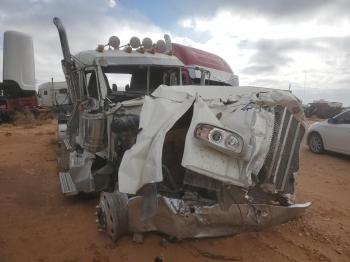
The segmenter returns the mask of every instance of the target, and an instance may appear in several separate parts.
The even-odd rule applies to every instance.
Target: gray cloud
[[[253,41],[243,40],[238,44],[239,48],[244,49],[250,49],[256,52],[249,58],[248,65],[241,70],[241,73],[246,74],[254,75],[259,74],[265,74],[276,73],[278,70],[280,68],[287,65],[293,61],[293,58],[288,55],[288,51],[293,50],[300,48],[300,44],[297,40],[293,40],[289,39],[281,40],[261,39],[263,40]]]
[[[183,10],[183,14],[187,15],[190,14],[189,10],[196,10],[196,16],[211,16],[215,11],[222,10],[230,11],[234,14],[238,14],[246,16],[264,16],[273,19],[285,20],[296,19],[308,19],[312,17],[318,16],[324,19],[330,19],[347,18],[350,10],[350,1],[346,0],[276,0],[229,0],[202,0],[200,4],[196,2],[191,5],[191,3],[185,4]]]
[[[305,87],[305,89],[303,88],[298,88],[292,89],[292,91],[295,95],[303,100],[303,103],[309,103],[314,101],[315,100],[324,99],[329,101],[342,102],[344,107],[349,107],[350,105],[350,88],[344,88],[326,89]]]
[[[116,1],[114,0],[105,0],[105,1],[108,5],[108,6],[112,8],[116,6]]]
[[[247,66],[240,70],[240,73],[248,75],[253,75],[266,74],[270,74],[276,72],[278,68],[276,64],[275,66],[272,62],[268,64],[268,63],[261,64],[253,63],[253,65]]]
[[[338,42],[335,39],[315,38],[312,39],[301,40],[299,39],[261,39],[254,41],[248,40],[244,40],[239,43],[239,47],[243,49],[258,49],[262,51],[268,52],[275,51],[290,51],[296,49],[301,49],[309,51],[313,51],[323,49],[322,46],[319,46],[320,42],[325,41],[329,41],[333,40],[333,42]]]
[[[233,65],[240,78],[240,83],[244,85],[254,85],[287,89],[290,83],[295,87],[298,96],[309,102],[315,99],[322,98],[337,101],[343,101],[346,105],[350,104],[350,79],[346,76],[350,74],[350,32],[336,27],[350,23],[350,0],[295,0],[291,1],[271,0],[248,0],[244,1],[234,0],[203,0],[196,10],[195,18],[192,13],[186,17],[195,20],[196,17],[204,21],[210,20],[218,15],[218,11],[229,11],[233,17],[241,21],[260,18],[262,22],[272,26],[281,24],[293,29],[291,33],[291,38],[286,38],[278,35],[278,29],[272,39],[263,39],[248,33],[248,39],[243,39],[239,34],[235,34],[238,39],[236,60],[242,58],[243,63]],[[309,32],[313,26],[317,33],[309,35],[304,34],[302,26],[313,24],[310,28],[306,28],[305,32]],[[235,27],[239,26],[244,28],[244,24],[235,25],[228,22],[225,26],[235,32]],[[215,29],[211,29],[212,41],[214,41],[216,36]],[[303,85],[304,84],[310,92],[304,92]],[[295,32],[301,32],[300,38]],[[288,31],[284,31],[284,35],[288,35]],[[338,36],[329,37],[333,33]],[[312,35],[318,35],[323,37],[313,37]],[[230,60],[235,63],[234,59]]]
[[[224,1],[227,8],[234,12],[239,10],[252,15],[258,15],[269,16],[277,18],[283,18],[298,17],[308,15],[312,15],[316,13],[325,8],[328,8],[336,2],[342,2],[344,1],[320,0],[295,0],[291,1],[269,0],[261,1],[257,0],[253,0],[243,1],[234,0],[232,1]]]
[[[92,49],[99,43],[108,39],[111,34],[118,34],[123,31],[128,31],[131,37],[134,31],[140,32],[146,28],[148,32],[157,31],[164,33],[162,29],[153,25],[147,17],[134,10],[126,10],[118,3],[112,9],[107,0],[76,1],[54,0],[0,0],[0,82],[2,78],[1,48],[2,44],[2,35],[5,30],[18,30],[29,34],[33,36],[35,50],[36,77],[39,82],[48,81],[52,76],[57,80],[63,79],[60,61],[62,56],[57,32],[52,23],[52,17],[57,16],[62,18],[67,30],[72,52],[87,49]],[[312,91],[308,97],[320,95],[327,100],[327,96],[342,101],[348,101],[349,94],[347,90],[350,82],[346,75],[350,75],[350,36],[342,37],[324,37],[304,39],[291,38],[287,39],[248,39],[240,41],[238,45],[238,53],[247,58],[245,64],[231,64],[237,71],[242,84],[248,84],[287,89],[290,82],[299,91],[304,79],[304,72],[300,72],[294,65],[301,58],[294,56],[295,52],[301,52],[320,57],[320,64],[313,68],[309,68],[306,73],[308,88],[316,88],[317,92]],[[226,10],[244,17],[263,17],[272,24],[277,23],[282,19],[289,23],[305,21],[315,19],[320,24],[331,25],[335,19],[349,21],[350,1],[344,0],[296,0],[292,1],[270,0],[247,0],[243,1],[233,0],[202,0],[200,4],[196,1],[189,1],[179,0],[172,2],[183,7],[183,11],[175,16],[203,17],[212,17],[220,10]],[[215,53],[221,53],[224,59],[228,59],[227,54],[224,50],[220,50],[220,40],[209,34],[186,29],[186,33],[178,32],[183,38],[183,43],[197,43],[201,48],[206,49],[205,43],[209,40],[216,40],[217,49],[211,50]],[[239,36],[227,34],[227,39],[234,41],[239,41]],[[154,9],[154,16],[160,10]],[[303,97],[304,93],[296,91]]]
[[[14,30],[26,33],[33,37],[35,53],[36,78],[39,83],[50,80],[51,77],[57,80],[63,80],[64,78],[61,68],[60,60],[62,59],[61,49],[57,31],[52,22],[52,18],[56,16],[61,18],[66,28],[72,53],[83,50],[93,49],[99,44],[107,42],[109,35],[129,32],[128,38],[132,36],[133,32],[138,31],[146,27],[150,32],[159,30],[156,26],[152,25],[148,19],[135,11],[124,10],[122,7],[116,6],[112,9],[110,1],[98,0],[92,0],[88,1],[82,0],[69,1],[61,0],[1,0],[0,17],[0,48],[2,48],[2,40],[3,32],[7,30]],[[2,79],[2,62],[0,65],[0,79]],[[125,37],[122,41],[129,41]]]
[[[280,80],[272,78],[267,77],[261,78],[257,77],[253,79],[247,79],[243,76],[240,80],[242,82],[246,85],[250,85],[271,88],[277,88],[283,90],[288,90],[290,86],[292,93],[298,97],[305,104],[312,102],[315,100],[324,99],[329,101],[342,102],[344,107],[346,106],[350,106],[350,87],[349,89],[350,77],[344,79],[344,83],[332,83],[328,88],[311,86],[309,82],[306,82],[305,86],[297,82]]]
[[[255,41],[245,40],[241,41],[238,45],[240,49],[254,50],[254,54],[250,58],[247,65],[241,70],[241,73],[254,75],[257,74],[265,74],[276,73],[280,69],[291,64],[295,59],[292,52],[301,51],[321,56],[325,56],[324,64],[329,67],[335,69],[340,73],[350,73],[350,36],[347,37],[324,37],[305,39],[262,39]]]

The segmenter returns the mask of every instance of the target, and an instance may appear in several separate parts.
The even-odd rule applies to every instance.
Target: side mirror
[[[337,124],[338,120],[337,122],[337,119],[333,118],[329,118],[328,121],[328,123],[333,124]]]

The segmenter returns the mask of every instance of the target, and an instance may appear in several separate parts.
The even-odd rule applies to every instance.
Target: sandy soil
[[[56,126],[52,120],[48,120],[43,124],[20,126],[0,125],[0,262],[29,261],[45,262],[50,261],[75,262],[82,261],[104,262],[111,261],[272,261],[350,261],[350,157],[333,154],[315,155],[305,149],[302,156],[300,177],[298,187],[298,201],[312,201],[313,205],[301,219],[257,233],[247,233],[232,237],[200,240],[189,240],[173,243],[163,241],[161,236],[156,234],[146,234],[143,244],[132,243],[131,237],[125,237],[115,244],[102,233],[97,232],[95,225],[94,208],[99,199],[93,197],[75,198],[65,198],[61,193],[57,173],[55,134]]]

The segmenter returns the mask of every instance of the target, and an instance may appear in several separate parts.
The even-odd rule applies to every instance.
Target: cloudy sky
[[[127,43],[131,36],[150,37],[154,40],[161,39],[165,33],[170,34],[173,42],[185,44],[218,54],[224,58],[240,78],[241,85],[255,85],[267,87],[286,89],[291,85],[292,91],[306,103],[319,98],[342,102],[346,105],[350,105],[350,0],[342,0],[206,0],[146,1],[128,0],[0,0],[0,81],[2,77],[2,42],[3,32],[7,30],[18,30],[32,35],[34,41],[37,84],[48,81],[53,77],[57,81],[64,79],[60,65],[61,53],[57,31],[51,22],[54,15],[61,18],[67,30],[72,53],[87,49],[93,49],[99,44],[106,43],[110,35],[118,35],[122,43]]]

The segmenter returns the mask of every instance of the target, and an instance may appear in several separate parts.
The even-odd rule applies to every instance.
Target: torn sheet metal
[[[270,143],[273,125],[273,114],[267,114],[263,111],[249,110],[243,110],[241,105],[236,106],[228,105],[218,110],[209,105],[198,96],[194,104],[193,117],[187,134],[182,164],[186,168],[195,172],[226,182],[243,187],[248,187],[252,185],[251,174],[254,171],[259,171],[264,162]],[[245,141],[242,154],[238,156],[221,152],[215,149],[211,148],[194,137],[195,127],[200,123],[207,123],[218,127],[227,128],[239,134]],[[219,112],[221,115],[220,121],[216,116]]]
[[[137,137],[137,142],[130,150],[126,151],[120,166],[118,174],[119,182],[119,191],[124,193],[135,194],[144,184],[159,182],[163,180],[161,158],[164,139],[167,132],[174,124],[189,108],[193,104],[194,97],[185,100],[181,102],[177,102],[170,100],[146,96],[143,105],[140,117],[140,127],[141,131]]]
[[[291,219],[297,218],[303,214],[306,208],[310,206],[310,203],[292,205],[287,207],[262,204],[233,204],[227,210],[223,210],[218,204],[208,205],[192,205],[182,200],[174,199],[163,197],[158,197],[158,207],[156,215],[145,221],[140,220],[143,201],[143,197],[135,197],[128,200],[129,231],[139,233],[153,231],[158,231],[179,239],[212,237],[225,236],[237,234],[242,232],[255,231],[283,223]]]
[[[288,91],[253,87],[209,86],[160,86],[151,95],[145,98],[140,117],[140,132],[137,137],[136,143],[132,148],[125,152],[118,174],[119,182],[119,192],[134,194],[145,184],[163,181],[162,168],[162,152],[165,135],[180,117],[185,114],[192,105],[194,109],[191,123],[186,137],[185,150],[182,162],[184,167],[220,181],[247,188],[252,185],[252,175],[257,175],[264,162],[270,146],[273,128],[274,106],[281,105],[285,107],[299,120],[303,122],[303,115],[298,99]],[[226,154],[204,146],[194,139],[194,128],[198,122],[208,123],[235,131],[244,138],[245,146],[245,153],[239,157]]]

